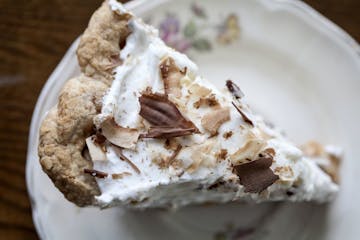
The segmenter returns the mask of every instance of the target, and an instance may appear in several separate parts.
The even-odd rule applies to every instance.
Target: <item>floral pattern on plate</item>
[[[191,49],[200,52],[210,51],[213,47],[215,41],[216,42],[222,45],[228,45],[239,39],[240,31],[237,14],[228,14],[226,18],[215,24],[210,24],[205,8],[196,3],[190,5],[191,16],[185,23],[181,23],[179,17],[174,13],[167,13],[160,22],[159,27],[160,36],[168,46],[172,47],[177,50],[184,53]]]

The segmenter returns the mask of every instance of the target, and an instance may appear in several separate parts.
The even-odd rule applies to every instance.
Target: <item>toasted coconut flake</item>
[[[260,152],[266,145],[266,143],[262,140],[251,134],[248,140],[243,147],[242,147],[230,156],[231,161],[234,165],[242,163],[248,161],[246,160],[251,160],[255,159]]]
[[[201,98],[203,98],[207,96],[211,93],[211,90],[205,87],[198,85],[200,84],[194,83],[196,84],[192,84],[189,88],[190,93],[195,95]]]
[[[106,161],[107,159],[106,155],[102,148],[97,144],[95,144],[94,140],[94,136],[93,136],[86,138],[86,144],[88,148],[90,156],[92,161]]]
[[[192,105],[197,109],[204,106],[209,107],[216,107],[220,106],[220,105],[216,98],[214,94],[212,94],[208,97],[204,98],[203,97],[201,98]]]
[[[281,167],[277,167],[274,169],[274,173],[279,176],[280,180],[284,182],[293,181],[294,179],[294,173],[291,167],[289,166],[279,166]]]
[[[180,98],[181,96],[181,89],[180,80],[184,75],[184,74],[176,65],[173,58],[168,57],[161,62],[160,66],[160,70],[162,78],[164,82],[164,87],[166,95],[167,94],[173,94],[175,97]]]
[[[302,150],[306,156],[313,157],[318,157],[324,154],[325,152],[325,150],[323,146],[319,143],[315,141],[310,141],[308,142],[302,146],[301,147]]]
[[[211,154],[210,153],[214,148],[215,142],[213,141],[209,141],[199,146],[195,147],[191,156],[191,158],[193,162],[192,163],[186,170],[190,174],[198,170],[198,169],[201,165],[205,166],[209,166],[210,167],[215,165],[216,159],[214,158],[210,158]]]
[[[199,151],[197,151],[193,153],[191,157],[193,161],[191,165],[186,169],[187,172],[191,174],[192,173],[196,171],[199,167],[204,159],[201,152]]]
[[[315,141],[310,141],[300,147],[301,148],[305,155],[311,158],[315,161],[318,166],[327,174],[329,175],[334,183],[339,183],[339,170],[342,157],[342,151],[339,149],[336,150],[335,153],[332,151],[327,151],[329,150],[319,143]]]
[[[147,120],[154,127],[150,129],[148,134],[142,135],[142,137],[166,138],[189,135],[198,132],[198,130],[194,124],[190,121],[184,118],[174,103],[169,100],[166,95],[161,94],[143,93],[139,99],[141,107],[140,114],[143,118]]]
[[[332,158],[331,156],[330,161],[331,161],[329,165],[325,166],[319,165],[322,170],[329,175],[333,182],[338,184],[340,182],[339,171],[340,164],[339,163],[341,160],[338,158]],[[335,164],[334,162],[335,160]]]
[[[182,171],[183,166],[183,162],[182,161],[178,159],[174,159],[171,163],[171,165],[174,169],[179,170],[180,168],[182,173],[183,169]],[[178,173],[180,173],[179,171]]]
[[[112,174],[112,179],[116,180],[117,179],[121,179],[127,176],[131,176],[132,174],[128,172],[124,172],[122,173],[116,173]]]
[[[114,150],[116,154],[120,159],[121,160],[127,162],[133,169],[137,174],[140,174],[141,172],[137,166],[128,158],[123,154],[122,149],[115,145],[112,145]]]
[[[220,126],[225,122],[229,121],[230,119],[230,112],[229,108],[220,108],[208,113],[205,115],[204,116],[201,121],[203,127],[213,135],[215,135],[217,132]]]
[[[122,148],[134,148],[138,140],[140,134],[139,133],[136,129],[126,128],[124,128],[116,124],[114,118],[107,118],[106,120],[101,123],[101,129],[102,133],[106,138],[109,142]]]
[[[234,169],[240,180],[240,184],[245,187],[245,192],[256,193],[260,193],[275,182],[275,181],[279,179],[279,176],[275,175],[271,169],[270,169],[273,159],[269,157],[263,157],[250,162],[234,166]]]
[[[240,114],[246,123],[251,124],[249,125],[254,126],[254,124],[252,120],[242,111],[240,107],[238,107],[233,101],[232,103],[233,105]]]
[[[108,173],[102,172],[97,170],[91,169],[84,169],[84,173],[89,174],[94,177],[101,178],[106,178],[108,175]]]

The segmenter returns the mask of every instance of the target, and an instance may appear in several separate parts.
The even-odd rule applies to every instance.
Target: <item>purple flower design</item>
[[[180,30],[180,22],[178,18],[174,15],[170,14],[168,14],[165,18],[160,24],[159,28],[160,32],[160,36],[167,45],[181,52],[185,52],[187,50],[191,47],[191,42],[182,36],[181,37]]]
[[[174,39],[174,41],[167,43],[169,46],[181,52],[186,52],[192,45],[192,43],[186,39],[182,38],[177,38],[179,39]]]
[[[192,15],[186,22],[181,24],[179,17],[174,13],[167,13],[164,19],[160,22],[159,29],[159,34],[162,40],[169,46],[181,52],[185,52],[190,49],[202,52],[210,51],[212,48],[212,43],[208,36],[204,35],[203,31],[205,28],[209,29],[210,27],[205,24],[207,16],[205,9],[195,1],[190,7]],[[220,43],[225,45],[230,43],[237,39],[239,34],[239,30],[238,19],[236,15],[230,14],[218,28],[218,33],[216,38]]]
[[[160,37],[166,42],[167,42],[176,35],[177,35],[180,29],[180,24],[179,20],[176,16],[169,14],[168,14],[165,19],[161,22],[159,29],[160,31]]]

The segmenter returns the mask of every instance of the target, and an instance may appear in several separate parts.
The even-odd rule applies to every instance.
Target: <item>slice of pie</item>
[[[40,130],[39,156],[42,167],[65,197],[79,206],[93,205],[103,207],[119,205],[136,208],[179,207],[191,204],[212,203],[221,203],[233,201],[312,201],[323,202],[331,200],[338,190],[337,177],[339,154],[333,149],[309,142],[301,151],[274,129],[266,125],[262,118],[252,113],[244,101],[244,94],[232,80],[224,81],[224,89],[217,89],[209,82],[198,74],[197,66],[186,56],[166,46],[159,37],[156,29],[147,25],[124,9],[123,5],[114,0],[104,2],[101,8],[95,12],[80,42],[77,53],[82,75],[68,81],[61,92],[58,103],[48,114]]]

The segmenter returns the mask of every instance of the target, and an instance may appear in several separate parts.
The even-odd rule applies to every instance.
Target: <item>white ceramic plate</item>
[[[38,129],[44,115],[56,102],[58,93],[66,80],[79,73],[75,52],[77,41],[71,47],[46,84],[40,96],[32,119],[27,162],[27,184],[32,201],[34,222],[41,239],[197,239],[357,239],[360,234],[358,223],[360,216],[360,193],[357,185],[360,168],[358,139],[360,118],[360,46],[339,28],[300,1],[282,0],[211,0],[197,1],[196,7],[191,0],[173,1],[151,1],[135,0],[130,6],[134,11],[156,26],[162,25],[162,33],[169,43],[187,52],[197,63],[205,76],[221,87],[228,78],[237,81],[246,94],[251,105],[271,121],[285,130],[293,141],[299,144],[309,139],[316,139],[326,143],[338,144],[344,147],[346,155],[342,168],[340,192],[335,202],[328,205],[273,203],[254,205],[231,204],[222,206],[190,207],[175,212],[159,211],[134,212],[116,208],[103,211],[91,208],[79,208],[66,201],[41,170],[37,157]],[[219,32],[228,37],[219,39]]]

